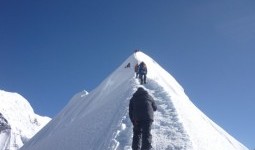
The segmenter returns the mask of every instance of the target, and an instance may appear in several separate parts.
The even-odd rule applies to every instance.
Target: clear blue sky
[[[36,113],[53,117],[63,108],[74,94],[85,89],[89,91],[93,89],[123,62],[126,58],[132,54],[133,50],[138,48],[153,58],[179,81],[194,104],[200,108],[204,113],[249,148],[255,148],[255,123],[254,119],[255,111],[255,96],[254,92],[255,86],[255,43],[255,0],[231,0],[197,1],[183,0],[177,1],[171,0],[136,0],[124,1],[114,0],[110,1],[100,0],[44,0],[40,1],[30,0],[2,0],[0,6],[0,89],[19,93],[29,100]]]

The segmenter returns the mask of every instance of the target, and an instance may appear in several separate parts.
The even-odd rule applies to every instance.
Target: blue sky
[[[255,0],[240,0],[190,1],[186,0],[178,1],[170,1],[162,0],[156,1],[148,0],[132,1],[66,0],[46,0],[42,1],[22,0],[0,1],[0,89],[19,93],[29,100],[36,113],[53,117],[63,108],[74,94],[82,90],[92,90],[127,58],[133,53],[134,49],[140,49],[155,60],[164,68],[175,77],[184,88],[187,94],[193,102],[197,106],[210,118],[249,148],[254,148],[255,131],[254,127],[255,101],[255,71],[254,67],[255,63],[255,43]]]

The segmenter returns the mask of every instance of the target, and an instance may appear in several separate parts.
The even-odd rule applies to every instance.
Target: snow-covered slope
[[[0,150],[16,150],[23,146],[24,142],[25,143],[35,135],[42,127],[50,121],[50,118],[46,117],[42,117],[34,113],[33,109],[32,108],[26,99],[20,95],[16,93],[12,93],[0,90]]]
[[[64,109],[44,128],[26,144],[20,149],[25,150],[92,150],[131,150],[132,126],[128,117],[128,108],[129,100],[133,94],[140,85],[134,74],[134,65],[138,62],[144,61],[147,65],[148,69],[148,83],[143,85],[155,99],[158,106],[158,110],[155,114],[155,120],[152,127],[153,143],[154,150],[249,150],[217,125],[198,109],[189,99],[182,88],[175,79],[151,58],[142,52],[137,52],[131,56],[96,88],[88,94],[82,92],[75,95]],[[131,64],[131,68],[124,68],[129,63]]]

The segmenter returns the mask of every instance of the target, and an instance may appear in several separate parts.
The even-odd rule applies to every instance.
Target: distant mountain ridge
[[[51,120],[49,117],[42,117],[34,113],[34,112],[31,106],[27,100],[19,94],[15,93],[8,92],[1,90],[0,91],[0,104],[1,102],[0,109],[0,150],[17,150],[22,147],[24,143],[25,143],[29,140],[43,127]]]
[[[142,52],[136,52],[129,57],[97,87],[89,93],[83,92],[76,94],[57,116],[26,144],[20,150],[114,150],[131,150],[132,134],[132,125],[129,119],[128,110],[129,100],[138,87],[144,87],[153,97],[159,109],[155,112],[155,119],[152,126],[153,146],[154,150],[249,150],[246,147],[216,124],[210,119],[193,104],[185,93],[181,85],[165,70],[154,60]],[[134,65],[143,61],[148,66],[147,84],[141,85],[135,76],[134,69]],[[128,63],[131,67],[125,67]]]

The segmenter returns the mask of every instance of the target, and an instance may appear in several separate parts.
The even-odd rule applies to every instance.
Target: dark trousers
[[[146,83],[146,74],[142,73],[141,74],[140,72],[139,77],[141,81],[141,85],[142,84]]]
[[[136,73],[136,77],[137,79],[139,75],[137,71]]]
[[[150,132],[151,130],[152,121],[142,121],[134,123],[133,132],[133,136],[132,149],[135,150],[150,150],[152,148],[151,144],[152,140],[152,136]]]

